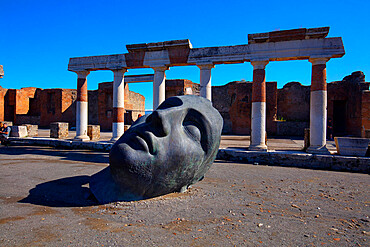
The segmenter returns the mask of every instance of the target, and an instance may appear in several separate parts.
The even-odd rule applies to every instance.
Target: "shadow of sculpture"
[[[81,207],[88,206],[99,205],[99,204],[91,193],[89,188],[85,187],[89,182],[91,176],[74,176],[55,180],[39,184],[34,188],[29,191],[29,195],[25,198],[17,202],[24,203],[28,203],[38,205],[54,207]]]

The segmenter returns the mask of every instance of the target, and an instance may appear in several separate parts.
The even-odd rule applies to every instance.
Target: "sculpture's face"
[[[151,115],[142,117],[132,125],[130,129],[115,143],[110,152],[110,166],[112,175],[115,181],[123,186],[128,187],[138,195],[149,197],[176,191],[201,179],[213,162],[218,150],[223,121],[221,116],[208,100],[197,96],[180,96],[170,98],[161,104]]]

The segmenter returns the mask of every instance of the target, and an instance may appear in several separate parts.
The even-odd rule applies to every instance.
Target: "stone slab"
[[[367,173],[368,175],[370,172],[370,158],[364,157],[348,157],[336,155],[326,155],[312,154],[296,151],[270,151],[264,152],[254,151],[250,151],[234,148],[228,148],[224,149],[220,149],[218,153],[217,159],[248,163],[263,165],[284,166],[298,167],[302,168],[327,170],[344,171]]]
[[[88,125],[87,130],[87,134],[89,137],[91,141],[96,141],[100,139],[100,125]]]
[[[10,137],[20,137],[22,138],[28,136],[27,127],[25,126],[10,126],[11,128]]]
[[[55,122],[50,124],[50,137],[53,138],[64,139],[68,138],[68,133],[69,135],[68,128],[69,124],[65,122]]]
[[[359,156],[363,157],[365,156],[370,143],[370,139],[366,138],[362,138],[342,137],[334,137],[337,149],[337,153],[341,155],[350,156]]]
[[[21,126],[26,126],[28,134],[28,137],[33,137],[38,136],[38,125],[24,124]]]

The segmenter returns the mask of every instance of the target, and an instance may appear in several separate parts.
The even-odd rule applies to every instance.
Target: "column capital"
[[[152,67],[152,68],[155,72],[158,71],[163,72],[170,69],[169,68],[168,66],[159,66],[157,67]]]
[[[325,64],[330,60],[330,58],[324,57],[310,57],[309,60],[310,63],[311,61],[312,65]]]
[[[265,69],[266,65],[270,62],[267,60],[254,60],[256,61],[251,61],[251,63],[253,67],[254,70],[261,69]]]
[[[86,79],[86,78],[90,73],[90,71],[84,70],[82,71],[72,71],[75,72],[77,74],[78,78]]]
[[[205,70],[209,70],[216,67],[215,66],[213,63],[209,63],[205,64],[200,63],[198,64],[199,63],[195,64],[198,65],[196,66],[200,68],[198,69]]]
[[[129,70],[125,68],[120,68],[122,69],[112,69],[111,71],[114,73],[125,73]]]

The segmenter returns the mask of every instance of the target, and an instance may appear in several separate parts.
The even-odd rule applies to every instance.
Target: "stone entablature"
[[[283,41],[272,42],[266,41],[262,43],[253,42],[245,45],[193,48],[189,40],[168,41],[162,42],[127,45],[128,53],[122,54],[82,57],[70,58],[68,70],[72,71],[91,70],[113,70],[121,68],[151,68],[161,66],[179,66],[196,65],[200,63],[216,64],[239,63],[248,62],[256,60],[278,61],[289,60],[302,60],[316,57],[335,58],[342,57],[345,53],[343,43],[341,37],[325,38],[329,30],[328,26],[323,28],[309,29],[305,29],[304,39],[298,39],[293,30],[279,31],[277,33],[285,34]],[[252,34],[251,37],[257,36],[262,34]],[[307,35],[308,39],[305,39]]]
[[[264,33],[248,34],[248,43],[250,44],[255,43],[276,42],[293,40],[316,39],[318,39],[325,38],[328,34],[330,28],[328,27],[321,27],[317,28],[308,28],[310,29],[302,28],[290,30],[276,31]]]

